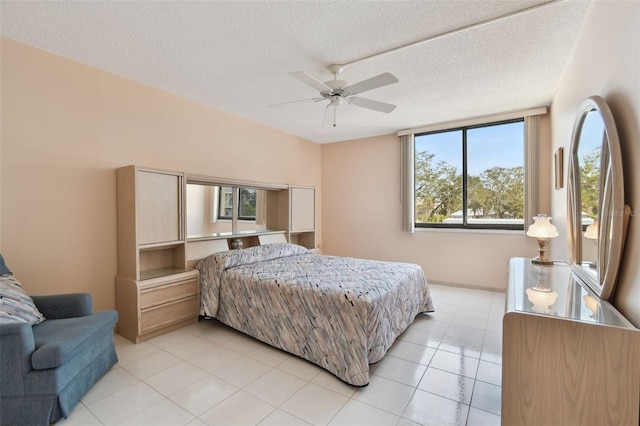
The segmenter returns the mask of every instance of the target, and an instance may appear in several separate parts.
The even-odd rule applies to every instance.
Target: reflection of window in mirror
[[[233,188],[229,187],[222,187],[217,191],[218,197],[218,214],[216,219],[222,219],[231,220],[233,213]]]
[[[253,188],[240,188],[238,196],[238,232],[256,230],[266,230],[267,198],[267,191]]]
[[[578,154],[580,177],[580,195],[581,201],[582,227],[586,240],[583,240],[582,251],[582,260],[584,265],[590,267],[587,271],[596,274],[595,267],[597,259],[597,244],[592,243],[598,238],[589,238],[585,233],[589,227],[593,228],[594,224],[598,221],[598,207],[601,152],[604,135],[604,124],[598,112],[594,110],[586,114],[581,133]]]
[[[226,187],[197,184],[187,184],[186,199],[187,233],[188,238],[198,238],[225,235],[230,235],[233,231],[233,209],[237,209],[238,214],[237,227],[237,232],[266,230],[267,191],[251,188]],[[238,206],[234,207],[233,202],[233,192],[239,188]]]
[[[604,125],[597,111],[591,111],[587,115],[584,121],[579,144],[578,153],[580,172],[580,192],[582,204],[582,219],[583,231],[597,220],[598,208],[598,197],[600,170],[600,164],[601,150],[604,134]]]
[[[233,191],[237,189],[239,191],[238,196],[238,201],[237,212],[239,220],[252,221],[256,221],[257,199],[257,193],[261,191],[251,188],[242,188],[222,187],[219,193],[219,197],[218,201],[219,207],[219,218],[224,219],[231,220],[233,213]]]

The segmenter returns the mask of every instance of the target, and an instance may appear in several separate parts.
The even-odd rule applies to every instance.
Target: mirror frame
[[[630,208],[624,204],[624,189],[621,153],[619,139],[614,120],[606,101],[598,96],[592,96],[585,100],[579,108],[572,135],[568,173],[567,225],[570,260],[570,266],[575,275],[603,300],[609,300],[613,294],[623,250],[627,222]],[[588,114],[594,111],[598,113],[603,122],[604,131],[601,149],[598,195],[598,217],[599,222],[596,277],[583,266],[582,253],[583,234],[581,188],[578,151],[583,125]]]

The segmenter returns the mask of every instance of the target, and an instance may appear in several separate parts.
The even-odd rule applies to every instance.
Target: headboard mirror
[[[619,140],[612,114],[607,104],[601,97],[594,96],[585,100],[581,105],[574,125],[569,159],[568,182],[568,230],[570,261],[572,269],[578,277],[588,285],[601,299],[608,300],[613,294],[625,239],[626,225],[629,215],[629,207],[624,205],[624,193],[623,174]]]
[[[259,231],[267,229],[266,221],[267,197],[266,190],[253,188],[196,184],[188,183],[186,196],[187,226],[187,238],[194,238],[237,234],[247,231]]]
[[[239,181],[211,177],[186,175],[186,228],[188,240],[195,240],[251,234],[259,234],[268,230],[268,226],[279,230],[274,212],[276,199],[273,195],[287,188],[285,185]]]

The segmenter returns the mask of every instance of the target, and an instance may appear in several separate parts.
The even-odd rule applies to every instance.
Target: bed
[[[378,261],[312,254],[305,248],[294,244],[278,243],[238,250],[215,253],[198,262],[201,284],[201,315],[214,318],[229,326],[268,344],[313,362],[351,385],[362,386],[369,384],[369,365],[381,360],[394,341],[413,321],[417,314],[434,311],[427,282],[420,266],[406,263]]]

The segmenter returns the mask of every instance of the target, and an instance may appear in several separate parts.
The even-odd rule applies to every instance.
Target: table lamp
[[[584,233],[584,237],[593,241],[597,246],[598,234],[598,223],[596,219],[593,223],[588,226],[587,227]]]
[[[597,218],[594,222],[587,227],[584,233],[584,237],[590,240],[595,244],[596,248],[598,247],[598,239],[599,235],[598,224]],[[590,261],[592,262],[587,262],[590,268],[597,268],[597,261]]]
[[[538,251],[540,255],[530,261],[536,264],[549,265],[553,264],[553,261],[546,258],[545,253],[546,248],[551,238],[556,238],[558,234],[555,226],[550,223],[551,217],[549,217],[545,214],[540,214],[533,217],[534,223],[529,226],[527,233],[528,236],[536,238],[538,242],[539,247]]]

